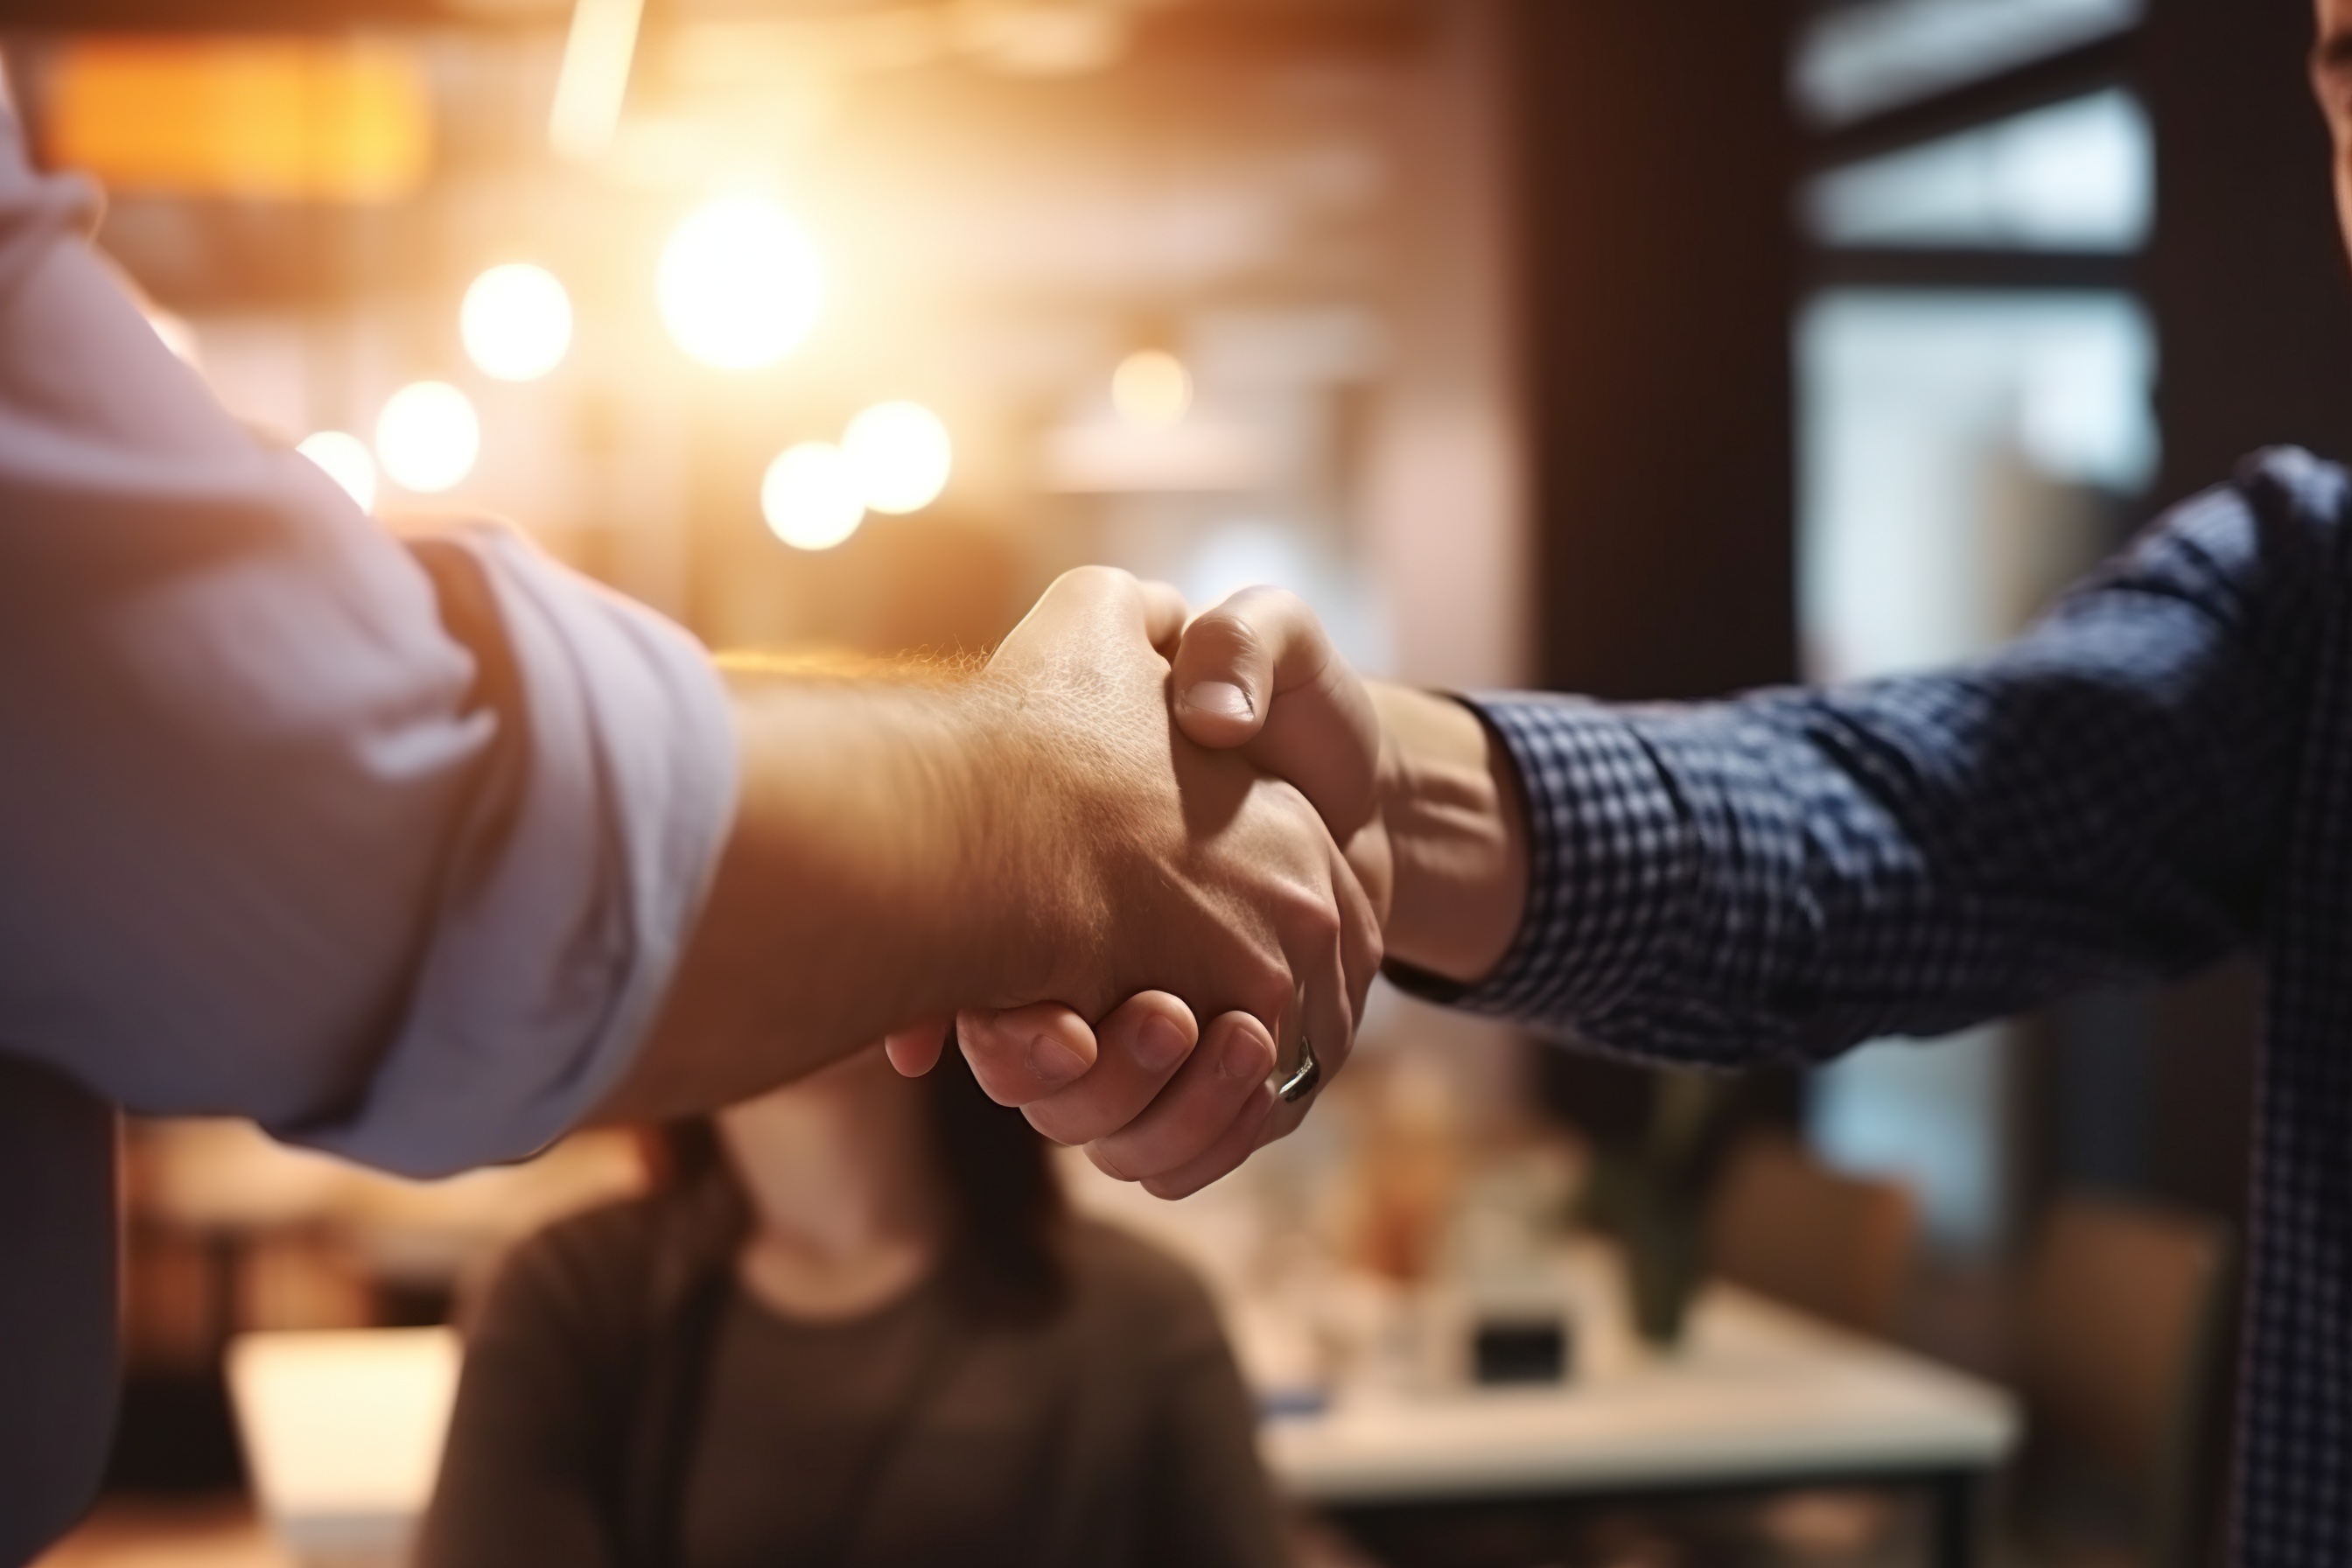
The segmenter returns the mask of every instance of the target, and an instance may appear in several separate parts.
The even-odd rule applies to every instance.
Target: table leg
[[[1984,1556],[1984,1525],[1985,1490],[1980,1475],[1969,1470],[1937,1475],[1929,1481],[1930,1507],[1930,1556],[1937,1568],[1978,1568]]]

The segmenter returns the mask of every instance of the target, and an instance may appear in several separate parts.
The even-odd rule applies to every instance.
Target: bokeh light
[[[1147,428],[1167,428],[1181,423],[1188,411],[1192,398],[1192,376],[1182,362],[1171,353],[1153,348],[1131,353],[1117,366],[1112,378],[1113,403],[1121,417],[1131,426]]]
[[[783,542],[802,550],[821,551],[838,545],[855,532],[863,520],[866,505],[858,473],[842,448],[828,443],[810,442],[792,446],[771,463],[761,487],[761,511],[771,530]]]
[[[505,381],[530,381],[545,375],[562,361],[571,342],[573,321],[570,299],[562,282],[545,268],[525,262],[493,266],[477,278],[467,290],[460,310],[460,337],[472,362],[487,374]]]
[[[384,472],[404,489],[420,493],[437,493],[456,486],[471,471],[479,451],[479,422],[471,403],[461,390],[445,383],[426,381],[402,387],[387,402],[377,422],[375,449]]]
[[[363,511],[373,510],[377,489],[376,465],[367,447],[359,437],[346,432],[330,429],[314,433],[298,444],[296,450],[321,469],[345,491]]]
[[[868,407],[849,422],[841,447],[857,476],[865,506],[883,514],[908,514],[931,504],[944,489],[952,467],[952,443],[945,424],[927,407],[910,401],[889,401]]]
[[[823,262],[806,232],[776,205],[759,198],[734,198],[707,207],[682,222],[665,247],[656,281],[661,315],[677,342],[689,356],[714,368],[750,369],[771,363],[795,347],[807,335],[824,302],[825,284]]]

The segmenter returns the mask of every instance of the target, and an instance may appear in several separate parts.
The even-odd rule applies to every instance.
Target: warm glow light
[[[606,151],[614,138],[623,107],[641,18],[642,0],[576,0],[551,111],[548,133],[551,148],[559,155],[576,160],[591,160]]]
[[[46,163],[92,174],[114,192],[288,202],[392,202],[412,195],[431,171],[434,107],[423,47],[390,39],[189,31],[176,35],[86,35],[62,42],[44,73],[40,142]]]
[[[440,382],[419,382],[401,388],[386,404],[377,423],[375,449],[383,470],[403,488],[420,493],[437,493],[456,486],[471,471],[479,451],[479,423],[471,403],[458,388]]]
[[[343,489],[363,511],[373,510],[377,488],[376,465],[365,444],[353,435],[338,430],[322,430],[307,437],[295,448]]]
[[[547,269],[523,262],[492,267],[477,278],[465,295],[460,312],[460,335],[470,359],[486,374],[506,381],[530,381],[550,373],[567,353],[573,325],[570,299],[562,283]]]
[[[745,369],[772,363],[798,344],[812,327],[824,300],[824,279],[822,261],[805,231],[774,204],[753,197],[719,202],[690,216],[675,231],[662,256],[656,283],[660,311],[674,338],[688,353],[701,363],[720,368]]]
[[[861,523],[866,506],[858,472],[844,450],[828,443],[810,442],[791,447],[772,462],[763,478],[761,491],[761,511],[771,530],[788,545],[813,551],[830,549],[848,538]]]
[[[1127,356],[1115,370],[1112,384],[1113,404],[1125,422],[1143,428],[1167,428],[1181,422],[1189,409],[1192,395],[1192,378],[1183,363],[1172,354],[1158,350],[1140,350]]]
[[[947,427],[932,411],[911,401],[892,401],[867,407],[852,420],[844,435],[843,449],[856,475],[865,505],[878,513],[903,514],[919,510],[936,500],[947,483],[952,464],[952,445]]]

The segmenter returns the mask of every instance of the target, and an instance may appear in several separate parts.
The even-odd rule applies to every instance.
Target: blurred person
[[[1203,1289],[1181,1265],[1127,1234],[1066,1214],[1042,1138],[985,1097],[958,1057],[922,1081],[901,1078],[872,1049],[740,1105],[667,1129],[656,1192],[552,1226],[514,1250],[473,1324],[438,1485],[420,1538],[419,1568],[507,1568],[515,1563],[725,1565],[768,1563],[1244,1568],[1280,1562],[1275,1508],[1255,1450],[1251,1405]]]
[[[1771,689],[1717,703],[1618,707],[1543,693],[1454,697],[1354,683],[1297,601],[1269,592],[1246,593],[1192,625],[1171,678],[1180,723],[1204,743],[1243,742],[1318,800],[1375,791],[1394,877],[1388,972],[1411,992],[1654,1061],[1727,1068],[1822,1058],[1883,1035],[1937,1036],[2116,979],[2179,976],[2238,952],[2262,955],[2268,976],[2233,1511],[2233,1558],[2243,1568],[2317,1568],[2352,1562],[2352,474],[2296,449],[2250,456],[2229,481],[2169,510],[2011,647],[1959,668],[1837,688]],[[2319,0],[2312,79],[2333,136],[2337,206],[2352,248],[2352,0]],[[1084,1114],[1079,1083],[1040,1101],[1039,1120],[1072,1141],[1100,1140],[1098,1163],[1118,1174],[1126,1119]],[[985,1015],[962,1021],[968,1042],[1001,1026]]]
[[[419,1177],[526,1156],[583,1119],[669,1117],[752,1095],[929,1016],[1053,999],[1092,1019],[1139,989],[1183,997],[1130,1066],[1189,1110],[1160,1121],[1157,1157],[1181,1165],[1238,1119],[1267,1121],[1277,1039],[1300,1031],[1344,1046],[1379,955],[1375,900],[1296,790],[1181,738],[1166,710],[1167,659],[1184,610],[1174,592],[1097,570],[1060,580],[973,679],[885,683],[720,673],[683,630],[557,566],[512,532],[480,527],[396,542],[305,458],[240,428],[138,314],[87,245],[96,199],[82,181],[34,173],[11,110],[0,110],[0,1565],[25,1562],[87,1506],[105,1456],[113,1404],[116,1111],[250,1116],[280,1137]],[[1096,1061],[1091,1033],[1043,1027],[980,1059],[1001,1093],[1031,1100]]]

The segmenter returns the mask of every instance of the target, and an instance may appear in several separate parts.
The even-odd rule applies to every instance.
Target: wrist
[[[1458,983],[1474,984],[1492,973],[1516,938],[1527,901],[1528,873],[1525,796],[1511,754],[1472,709],[1451,697],[1375,682],[1370,688],[1383,731],[1378,780],[1381,807],[1394,862],[1394,900],[1385,939],[1388,953],[1402,963]]]
[[[877,684],[740,667],[730,671],[740,774],[738,812],[700,915],[688,937],[668,996],[629,1077],[606,1105],[609,1114],[656,1118],[733,1101],[815,1068],[882,1036],[985,997],[1003,923],[987,903],[1004,879],[993,873],[992,819],[1001,792],[986,725],[961,687]]]
[[[961,693],[965,815],[961,828],[971,849],[964,888],[982,964],[971,1005],[1003,1008],[1051,999],[1079,1006],[1102,982],[1100,974],[1072,971],[1074,956],[1095,952],[1117,911],[1119,872],[1110,863],[1116,849],[1134,840],[1107,782],[1101,737],[1076,722],[1050,696],[990,675]]]

